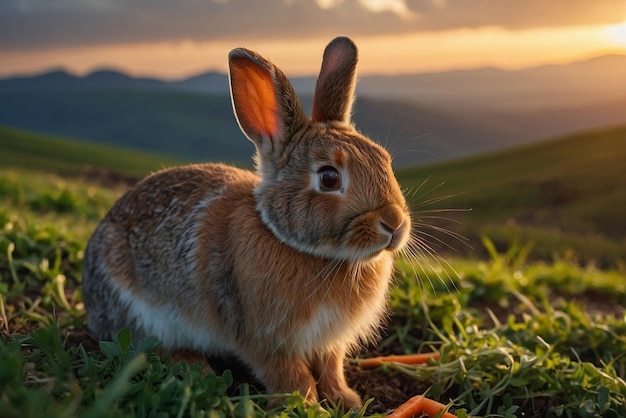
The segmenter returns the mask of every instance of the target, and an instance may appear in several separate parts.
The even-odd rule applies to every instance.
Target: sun
[[[605,34],[611,41],[616,43],[620,45],[626,47],[626,21],[619,24],[607,26],[605,29]]]

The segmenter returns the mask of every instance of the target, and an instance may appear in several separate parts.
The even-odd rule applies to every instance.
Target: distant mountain
[[[18,77],[13,77],[0,80],[0,93],[21,92],[67,91],[84,90],[143,89],[144,90],[165,89],[169,88],[169,83],[160,80],[147,78],[135,78],[114,70],[101,70],[95,71],[83,77],[80,77],[70,74],[63,70],[55,70],[41,75]]]
[[[492,111],[523,111],[587,105],[614,101],[626,98],[626,55],[608,55],[563,65],[551,65],[516,71],[509,71],[492,68],[394,76],[369,76],[362,79],[358,87],[360,94],[423,103],[435,107],[469,110]]]
[[[506,71],[492,68],[394,76],[364,76],[359,79],[354,119],[359,130],[388,146],[396,158],[396,165],[409,165],[454,158],[518,145],[557,135],[626,122],[626,55],[611,55],[563,65],[554,65],[516,71]],[[169,81],[147,78],[135,78],[113,70],[101,70],[79,77],[60,70],[34,76],[0,79],[0,124],[171,154],[198,160],[249,161],[252,148],[237,128],[228,96],[227,74],[208,72],[181,80]],[[292,83],[308,110],[315,84],[315,77],[292,78]]]
[[[194,76],[183,80],[169,83],[169,87],[185,91],[202,93],[219,94],[229,94],[229,87],[227,75],[222,73],[212,71]]]

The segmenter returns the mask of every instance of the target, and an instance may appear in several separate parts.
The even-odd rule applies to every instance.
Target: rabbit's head
[[[350,120],[356,78],[357,48],[348,38],[338,37],[327,46],[315,90],[311,119],[307,118],[291,85],[283,73],[271,63],[253,52],[245,49],[234,49],[229,56],[231,96],[236,117],[243,132],[257,146],[256,163],[261,180],[255,191],[257,209],[266,225],[280,241],[302,252],[325,258],[357,261],[370,259],[385,251],[397,251],[405,245],[410,234],[411,222],[406,202],[394,175],[389,154],[380,146],[356,131]]]

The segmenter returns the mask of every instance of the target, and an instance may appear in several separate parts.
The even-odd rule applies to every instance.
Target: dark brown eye
[[[324,166],[319,169],[318,173],[320,188],[323,191],[333,191],[341,189],[341,178],[339,172],[334,167],[328,166]]]

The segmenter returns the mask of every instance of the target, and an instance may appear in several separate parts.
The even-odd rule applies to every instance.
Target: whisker
[[[462,208],[439,208],[437,209],[429,209],[414,211],[413,212],[414,215],[420,215],[420,218],[422,217],[421,215],[425,214],[436,213],[449,213],[470,212],[473,210],[470,208],[466,209]],[[450,218],[442,218],[445,219],[451,220]]]
[[[443,246],[453,251],[457,251],[456,248],[452,247],[452,245],[448,243],[436,236],[427,232],[423,231],[418,231],[414,234],[429,238],[433,240],[442,246]]]
[[[430,198],[426,200],[423,200],[418,203],[414,202],[411,202],[412,207],[417,208],[428,206],[457,197],[462,195],[464,193],[457,193],[455,194],[451,194],[438,196]]]
[[[341,263],[341,260],[333,260],[332,262],[327,264],[314,276],[310,278],[306,284],[309,285],[310,283],[315,281],[323,275],[323,279],[319,281],[319,282],[315,289],[306,297],[305,301],[308,301],[312,296],[316,294],[319,290],[330,277],[331,275],[336,276],[336,271]]]
[[[407,260],[419,284],[423,289],[427,280],[433,292],[438,288],[433,280],[435,276],[445,288],[448,293],[455,291],[458,293],[457,282],[461,277],[458,273],[443,256],[438,254],[437,249],[443,248],[457,252],[453,242],[459,242],[470,249],[469,239],[462,234],[436,224],[442,222],[459,225],[461,221],[450,217],[456,214],[471,211],[471,209],[461,208],[447,208],[435,207],[465,193],[450,193],[437,195],[447,183],[443,182],[432,184],[434,173],[430,173],[421,183],[403,190],[408,204],[411,209],[412,227],[410,240],[400,254]]]
[[[415,258],[411,261],[420,266],[422,274],[417,271],[416,277],[422,285],[424,276],[428,281],[433,292],[437,292],[435,286],[431,278],[429,273],[424,266],[425,265],[433,272],[437,272],[430,260],[432,258],[428,256],[423,249],[418,246],[416,251]],[[438,276],[440,280],[442,279]]]
[[[413,192],[413,196],[415,196],[427,183],[432,177],[433,174],[431,173],[430,175],[425,178],[422,182]]]
[[[418,221],[419,221],[421,222],[422,226],[431,225],[429,224],[421,221],[428,220],[444,221],[447,222],[457,224],[461,224],[461,221],[449,217],[441,216],[427,215],[425,216],[419,216]]]
[[[433,248],[426,242],[415,237],[413,237],[412,247],[416,249],[415,257],[414,261],[418,262],[423,262],[428,265],[429,269],[436,274],[442,284],[445,286],[448,293],[451,293],[448,283],[452,284],[452,285],[458,293],[454,278],[458,279],[460,277],[458,273],[443,257],[439,256]],[[424,268],[422,268],[431,285],[434,293],[436,290],[432,281]],[[445,272],[445,277],[447,281],[442,277],[441,272]],[[433,263],[434,261],[439,266],[438,270]],[[449,273],[448,269],[452,270],[454,277]]]
[[[453,251],[458,251],[451,244],[436,236],[426,231],[429,229],[451,238],[452,238],[469,248],[473,248],[469,243],[469,239],[463,235],[457,232],[435,225],[418,222],[413,225],[423,227],[419,229],[414,228],[412,232],[417,235],[424,236],[431,238]]]

